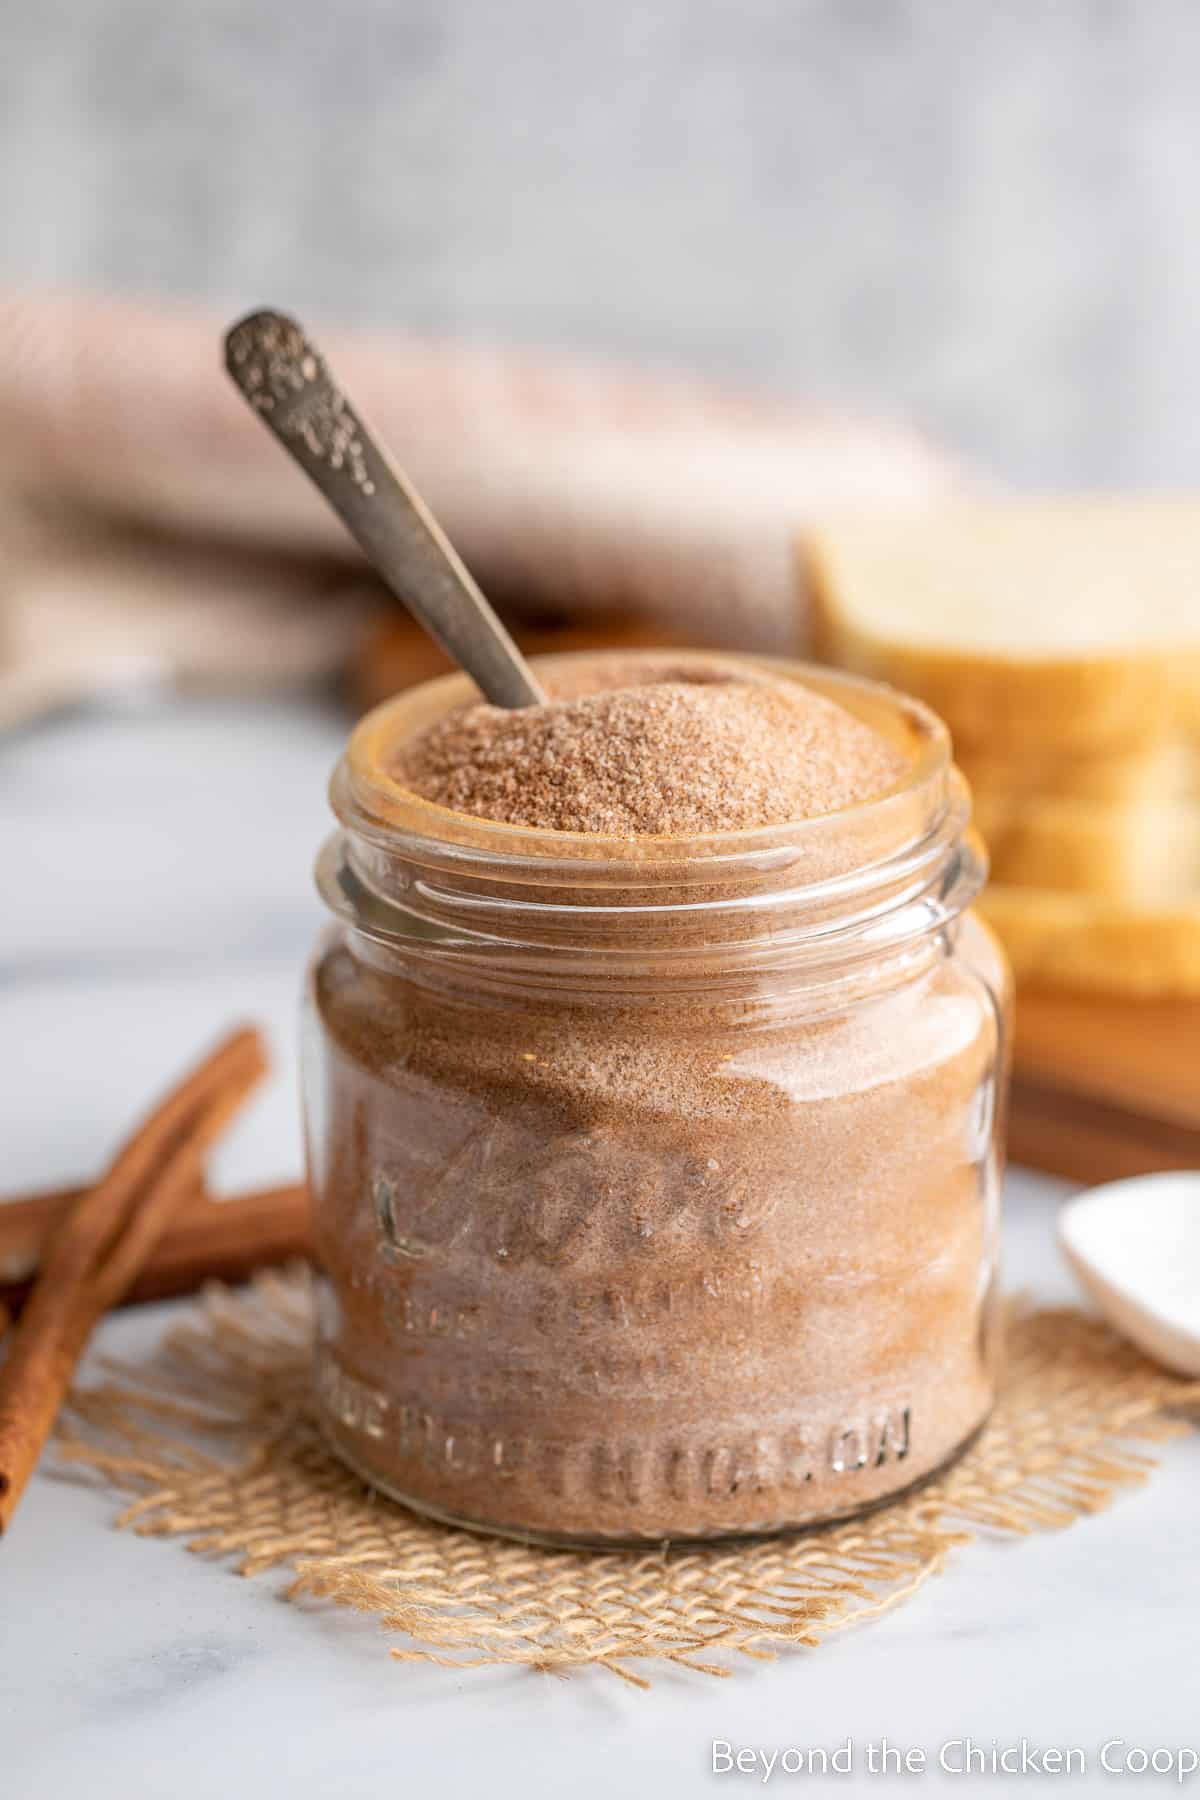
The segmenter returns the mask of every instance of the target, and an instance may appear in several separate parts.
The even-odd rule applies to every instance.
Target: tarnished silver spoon
[[[226,369],[247,402],[322,493],[389,587],[495,705],[514,709],[544,702],[546,694],[427,506],[367,428],[333,379],[322,355],[297,322],[269,309],[250,314],[231,328],[225,339]]]

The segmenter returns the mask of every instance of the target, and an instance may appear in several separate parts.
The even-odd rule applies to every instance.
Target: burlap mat
[[[263,1278],[249,1291],[216,1290],[170,1330],[150,1362],[135,1367],[106,1363],[102,1384],[74,1394],[59,1451],[139,1495],[118,1520],[141,1534],[181,1536],[193,1552],[235,1558],[242,1574],[289,1568],[288,1597],[320,1596],[377,1615],[385,1629],[409,1640],[390,1654],[454,1666],[507,1663],[558,1671],[596,1663],[644,1687],[630,1661],[656,1657],[714,1674],[730,1673],[714,1656],[766,1656],[885,1611],[942,1569],[951,1553],[981,1534],[1058,1528],[1105,1506],[1121,1488],[1142,1480],[1154,1462],[1137,1445],[1185,1432],[1200,1420],[1200,1387],[1161,1372],[1097,1321],[1073,1310],[1010,1310],[1005,1382],[993,1420],[972,1450],[950,1472],[905,1500],[855,1522],[792,1537],[703,1549],[596,1554],[539,1550],[443,1528],[374,1496],[325,1449],[308,1402],[313,1309],[309,1279],[303,1272]]]

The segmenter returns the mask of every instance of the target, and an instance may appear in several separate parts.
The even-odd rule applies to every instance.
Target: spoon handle
[[[545,695],[522,656],[421,497],[362,422],[330,374],[324,358],[295,320],[267,309],[250,314],[230,329],[225,340],[226,369],[245,399],[325,497],[388,585],[495,705],[516,708],[544,702]]]

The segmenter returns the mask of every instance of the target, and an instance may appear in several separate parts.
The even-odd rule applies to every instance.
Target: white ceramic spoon
[[[1151,1174],[1106,1184],[1079,1195],[1064,1205],[1059,1222],[1059,1242],[1085,1290],[1111,1323],[1148,1355],[1177,1373],[1200,1377],[1200,1171]]]

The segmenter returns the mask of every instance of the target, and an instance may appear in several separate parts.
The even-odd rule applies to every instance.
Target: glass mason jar
[[[798,824],[688,839],[613,840],[479,821],[418,799],[388,775],[390,749],[475,690],[455,675],[382,705],[358,726],[331,785],[340,826],[319,857],[318,884],[335,917],[311,964],[305,1015],[305,1129],[322,1281],[316,1383],[322,1422],[340,1456],[383,1492],[438,1518],[552,1543],[633,1543],[776,1530],[852,1515],[943,1468],[977,1433],[993,1400],[999,1184],[998,1145],[1009,986],[1000,951],[967,909],[985,874],[945,729],[923,706],[868,683],[801,665],[769,665],[852,710],[907,752],[910,773],[878,800]]]

